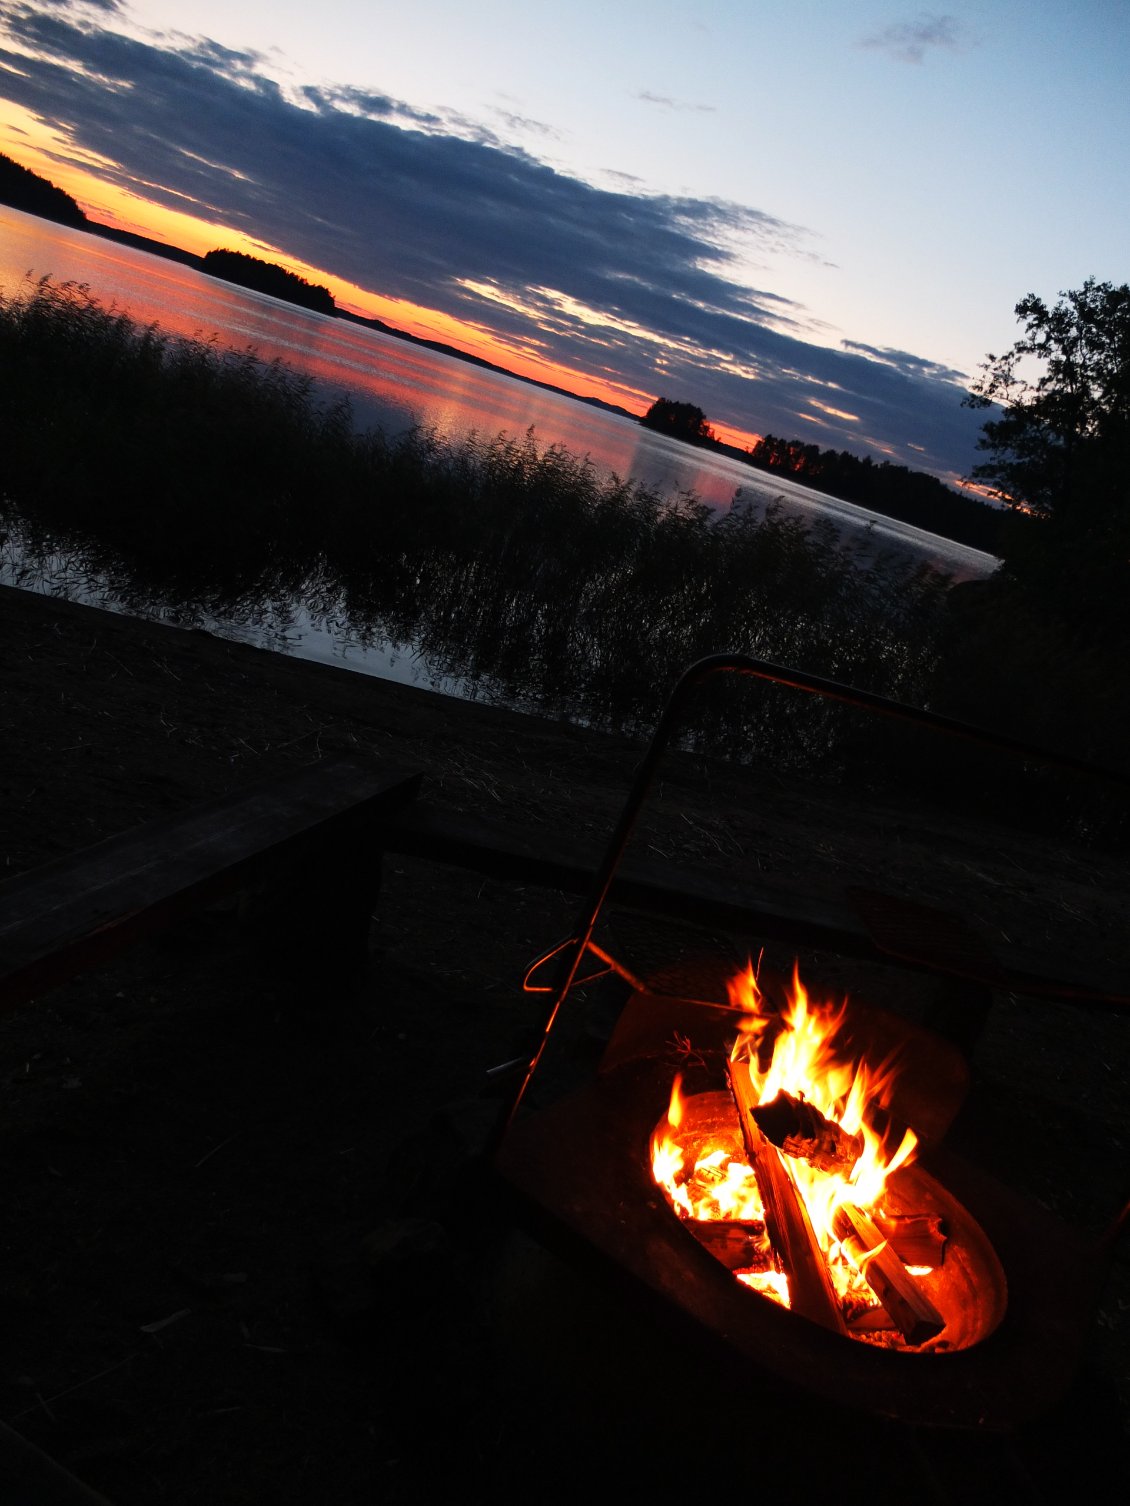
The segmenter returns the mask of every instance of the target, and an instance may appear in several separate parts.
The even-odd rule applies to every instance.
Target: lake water
[[[774,502],[806,519],[830,518],[845,535],[868,531],[874,549],[894,548],[929,562],[960,580],[984,578],[997,566],[992,556],[826,496],[783,478],[771,477],[726,457],[701,452],[643,428],[637,422],[346,321],[314,314],[223,282],[173,262],[0,206],[0,288],[7,298],[18,294],[27,277],[82,282],[105,304],[114,303],[141,322],[155,321],[170,333],[211,338],[237,349],[252,347],[267,360],[277,357],[313,376],[326,395],[349,397],[358,428],[378,426],[392,434],[419,424],[444,436],[522,434],[532,427],[540,445],[559,444],[591,461],[599,470],[642,482],[670,495],[689,491],[717,509],[737,504],[758,511]],[[404,654],[356,649],[298,621],[288,643],[293,652],[400,679],[420,679]],[[68,594],[83,594],[80,583],[71,583]]]

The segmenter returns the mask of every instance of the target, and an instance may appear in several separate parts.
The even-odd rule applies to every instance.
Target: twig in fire
[[[701,1053],[694,1049],[689,1037],[675,1030],[667,1048],[669,1059],[677,1060],[689,1066],[706,1067],[705,1059]]]

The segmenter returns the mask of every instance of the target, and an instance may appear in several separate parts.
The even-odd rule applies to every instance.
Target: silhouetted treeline
[[[0,201],[20,210],[65,224],[78,227],[87,225],[87,217],[73,198],[48,180],[0,153]]]
[[[990,553],[999,553],[1002,517],[1001,510],[956,492],[930,474],[885,461],[876,463],[870,457],[860,458],[846,451],[821,450],[817,445],[765,435],[748,453],[749,462],[760,469],[786,474],[821,491]]]
[[[769,472],[785,474],[827,494],[998,556],[1001,552],[1001,530],[1004,519],[1001,510],[952,490],[934,476],[905,466],[858,457],[846,451],[822,450],[815,444],[767,435],[746,451],[718,440],[702,409],[690,403],[659,396],[639,421],[643,426],[703,448],[709,448]]]
[[[332,295],[324,286],[312,284],[295,274],[279,266],[245,254],[227,249],[213,249],[201,258],[201,268],[209,274],[310,310],[329,315],[335,314],[336,308]]]
[[[644,426],[692,444],[712,446],[716,444],[716,438],[702,409],[688,402],[672,400],[662,396],[657,398],[639,421]]]

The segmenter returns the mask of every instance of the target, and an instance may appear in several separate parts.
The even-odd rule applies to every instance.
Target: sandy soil
[[[678,1372],[679,1357],[586,1287],[578,1313],[576,1281],[509,1227],[468,1162],[501,1102],[485,1071],[527,1049],[533,1020],[519,983],[526,964],[570,928],[572,898],[410,860],[388,860],[374,934],[371,980],[360,999],[293,998],[249,959],[231,916],[215,911],[0,1019],[7,1216],[0,1289],[6,1334],[0,1377],[0,1416],[116,1503],[334,1502],[555,1499],[614,1469],[670,1499],[704,1447],[676,1421],[665,1453],[641,1441],[640,1419],[660,1395],[685,1423],[693,1398],[655,1373],[656,1347]],[[425,799],[453,809],[483,812],[525,834],[566,830],[598,845],[611,826],[640,750],[627,740],[441,697],[186,632],[1,589],[3,863],[11,875],[166,812],[342,749],[425,774]],[[920,795],[819,785],[672,756],[637,843],[650,858],[721,875],[744,867],[817,895],[857,882],[959,910],[983,932],[1130,972],[1125,860],[1118,854],[930,805]],[[1000,997],[975,1054],[971,1099],[951,1134],[953,1145],[1090,1237],[1102,1232],[1129,1190],[1130,1023],[1124,1015]],[[979,1438],[944,1441],[866,1421],[867,1442],[918,1475],[924,1500],[968,1499],[971,1473],[994,1491],[1056,1480],[1056,1460],[1082,1448],[1095,1461],[1124,1448],[1130,1405],[1130,1263],[1117,1252],[1096,1307],[1086,1363],[1062,1404],[1005,1452]],[[800,959],[807,975],[921,1020],[935,985],[895,968],[867,968],[816,955]],[[753,1438],[838,1437],[841,1419],[804,1415],[751,1380],[750,1395],[723,1400]],[[593,1069],[599,1001],[579,1001],[542,1090]],[[721,938],[737,957],[759,938]]]

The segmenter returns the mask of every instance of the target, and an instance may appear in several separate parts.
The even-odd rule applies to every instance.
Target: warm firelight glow
[[[835,1044],[848,1005],[814,1002],[794,969],[787,1003],[781,1014],[766,1005],[752,962],[729,985],[730,1002],[741,1014],[730,1058],[747,1063],[758,1107],[771,1105],[782,1093],[813,1108],[854,1143],[854,1164],[822,1170],[799,1155],[780,1155],[803,1202],[840,1302],[846,1306],[874,1308],[879,1304],[862,1273],[886,1245],[886,1239],[866,1249],[850,1238],[841,1242],[834,1231],[837,1210],[848,1206],[882,1215],[884,1191],[889,1174],[912,1159],[918,1141],[910,1129],[892,1151],[873,1127],[874,1109],[887,1109],[896,1070],[890,1061],[875,1066],[860,1060],[846,1060]],[[715,1143],[693,1144],[679,1132],[687,1113],[681,1076],[675,1078],[666,1120],[652,1139],[653,1173],[681,1219],[739,1224],[754,1256],[749,1270],[735,1269],[737,1278],[789,1306],[787,1283],[765,1234],[762,1198],[743,1143],[736,1113],[732,1132]]]

